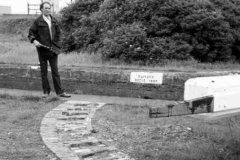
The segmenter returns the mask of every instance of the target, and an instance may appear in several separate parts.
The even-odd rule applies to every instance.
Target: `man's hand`
[[[35,46],[36,47],[40,47],[42,45],[36,40],[33,41],[33,42]]]

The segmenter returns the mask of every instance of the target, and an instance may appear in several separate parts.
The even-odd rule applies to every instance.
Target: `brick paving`
[[[105,143],[91,135],[93,131],[91,123],[91,119],[96,111],[96,110],[105,105],[105,103],[101,103],[82,101],[67,101],[46,114],[43,119],[41,124],[40,133],[44,142],[48,148],[54,152],[61,160],[134,160],[127,155],[121,152],[116,148]]]

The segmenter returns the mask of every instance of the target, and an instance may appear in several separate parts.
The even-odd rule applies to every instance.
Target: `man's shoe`
[[[43,93],[42,98],[46,98],[50,96],[49,95],[48,93]]]
[[[67,98],[71,97],[71,95],[64,92],[56,95],[60,96],[58,97],[63,97]]]

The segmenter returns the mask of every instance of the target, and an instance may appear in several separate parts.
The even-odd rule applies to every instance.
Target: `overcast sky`
[[[0,0],[0,6],[11,6],[11,10],[12,14],[26,14],[28,13],[27,8],[27,3],[29,2],[31,4],[40,4],[41,2],[41,0]],[[67,5],[67,4],[71,3],[71,0],[59,0],[59,7],[61,8]]]

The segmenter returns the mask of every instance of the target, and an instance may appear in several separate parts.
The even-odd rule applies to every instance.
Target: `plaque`
[[[153,84],[162,84],[163,80],[163,73],[151,72],[131,72],[130,77],[130,82],[135,83]]]

